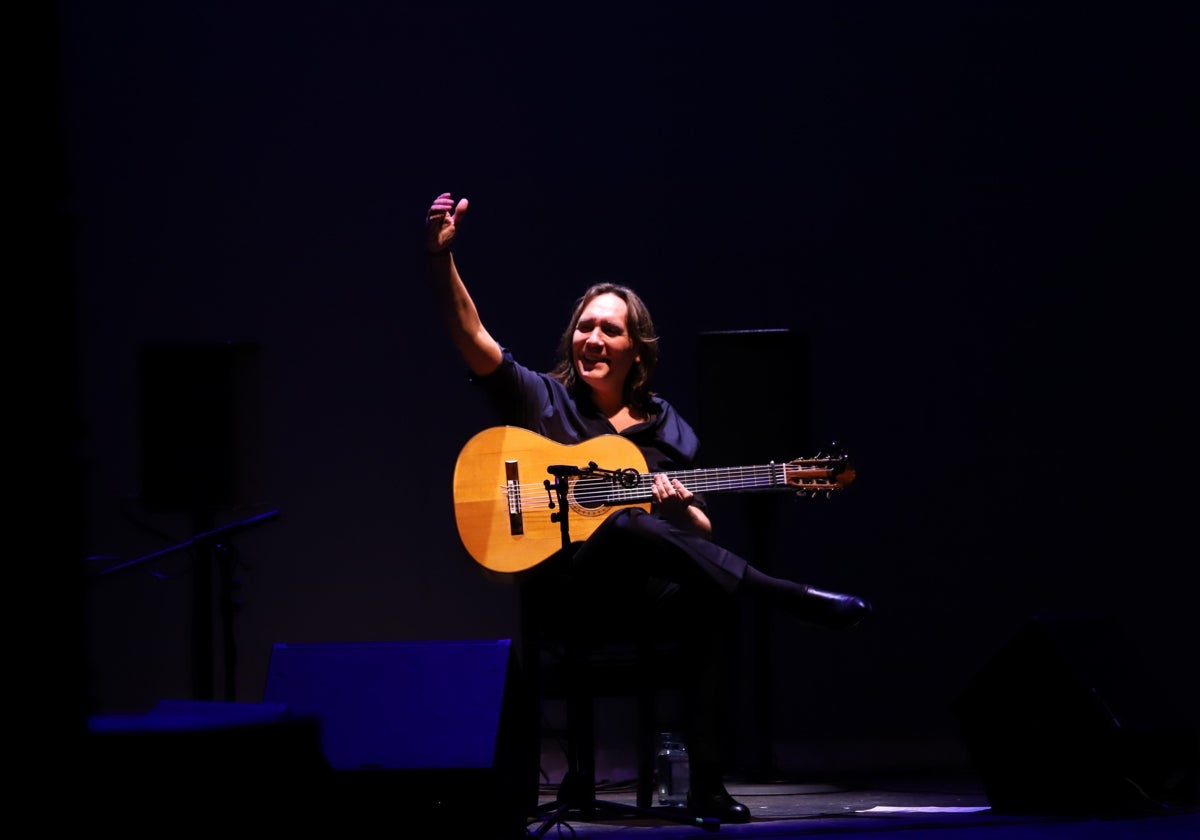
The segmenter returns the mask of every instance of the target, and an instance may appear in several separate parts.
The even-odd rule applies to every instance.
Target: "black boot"
[[[869,603],[855,596],[824,591],[787,579],[766,575],[753,566],[747,566],[742,581],[743,590],[751,597],[795,615],[803,620],[835,629],[849,628],[860,622],[873,609]]]
[[[693,778],[688,795],[687,806],[690,816],[715,818],[722,823],[747,823],[751,821],[751,814],[748,807],[736,801],[727,791],[720,781],[714,782]]]
[[[804,595],[800,598],[798,607],[794,612],[802,619],[833,629],[845,629],[856,625],[873,610],[870,603],[852,595],[823,591],[810,586],[804,586]]]

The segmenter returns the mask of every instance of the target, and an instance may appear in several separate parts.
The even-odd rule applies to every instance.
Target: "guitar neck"
[[[757,466],[694,469],[678,471],[663,471],[669,478],[678,480],[693,493],[733,492],[774,489],[785,489],[789,487],[785,464],[768,464]],[[630,486],[615,486],[611,488],[611,497],[615,503],[635,504],[652,500],[653,473],[642,473],[637,476],[637,481]],[[631,483],[625,478],[620,484]]]

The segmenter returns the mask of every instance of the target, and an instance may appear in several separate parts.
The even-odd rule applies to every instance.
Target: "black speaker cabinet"
[[[163,700],[145,714],[96,715],[89,719],[80,761],[64,761],[56,778],[46,780],[47,787],[64,786],[63,802],[79,805],[88,815],[89,825],[115,828],[137,836],[143,829],[170,834],[172,826],[226,826],[249,819],[302,826],[307,822],[298,815],[283,820],[265,792],[270,789],[304,790],[310,803],[327,794],[332,774],[320,750],[319,722],[312,716],[294,715],[280,704]]]
[[[706,467],[754,465],[811,455],[809,350],[799,333],[785,329],[752,330],[703,332],[698,335],[696,369],[704,373],[698,384],[699,402],[696,421]],[[754,435],[745,435],[747,412],[753,417]]]
[[[1098,814],[1160,809],[1165,803],[1195,801],[1197,756],[1196,733],[1188,728],[1160,692],[1119,622],[1105,618],[1033,618],[976,674],[955,702],[964,741],[995,812],[1038,814]]]
[[[701,466],[711,468],[757,466],[817,454],[812,442],[810,351],[801,333],[786,328],[699,332],[696,351],[698,405],[695,421],[701,444],[699,455]],[[742,619],[751,625],[743,636],[740,672],[735,688],[743,712],[737,714],[737,730],[727,745],[744,774],[764,778],[775,777],[773,718],[771,710],[773,641],[764,614],[746,610]],[[772,570],[788,542],[778,538],[778,525],[789,520],[796,506],[791,493],[731,493],[710,495],[707,501],[715,522],[719,522],[724,542],[761,569]]]
[[[511,640],[276,644],[271,653],[265,701],[282,704],[299,715],[315,715],[321,723],[323,753],[336,777],[338,792],[357,809],[378,808],[412,826],[414,821],[452,833],[469,828],[498,836],[521,833],[538,802],[540,743],[535,728],[536,714],[521,681]]]

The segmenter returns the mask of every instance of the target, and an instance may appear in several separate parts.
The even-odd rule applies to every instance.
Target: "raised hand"
[[[441,253],[449,249],[456,235],[458,222],[467,211],[469,203],[465,197],[459,199],[456,204],[449,193],[442,193],[433,202],[428,210],[426,224],[426,250],[432,254]]]

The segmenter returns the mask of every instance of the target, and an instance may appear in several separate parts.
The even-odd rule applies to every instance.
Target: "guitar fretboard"
[[[784,464],[768,464],[759,466],[711,468],[664,472],[669,478],[678,480],[693,493],[705,492],[744,491],[782,487],[788,485]],[[619,480],[609,488],[608,496],[618,502],[631,503],[650,499],[653,473],[638,474],[637,484],[626,488]]]

